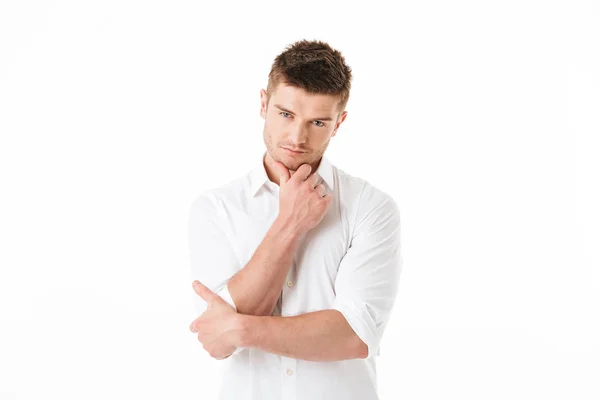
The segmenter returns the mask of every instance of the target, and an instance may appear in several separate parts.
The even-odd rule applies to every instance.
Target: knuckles
[[[208,354],[213,358],[217,360],[220,360],[221,358],[219,355],[212,347],[208,346],[203,346],[203,347]]]

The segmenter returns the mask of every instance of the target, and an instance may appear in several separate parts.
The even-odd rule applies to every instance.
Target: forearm
[[[280,295],[285,278],[290,268],[302,234],[283,220],[276,219],[263,240],[257,248],[249,262],[236,274],[229,280],[227,288],[236,306],[238,313],[247,315],[264,316],[271,316]]]
[[[271,353],[293,358],[314,361],[337,361],[358,358],[365,358],[367,354],[367,347],[354,332],[342,314],[336,310],[323,310],[289,317],[271,316],[241,316],[244,329],[242,342],[243,347],[253,347]]]

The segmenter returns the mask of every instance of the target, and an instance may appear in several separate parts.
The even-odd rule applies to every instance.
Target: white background
[[[339,1],[205,3],[193,1],[0,1],[0,399],[215,399],[223,363],[210,358],[188,328],[194,317],[187,242],[188,207],[199,193],[245,174],[264,151],[259,97],[274,57],[298,39],[321,39],[342,51],[355,75],[346,119],[326,152],[336,166],[392,194],[401,208],[404,264],[396,306],[382,343],[378,371],[381,399],[600,399],[600,214],[599,209],[600,5],[591,1],[420,1],[353,5]]]

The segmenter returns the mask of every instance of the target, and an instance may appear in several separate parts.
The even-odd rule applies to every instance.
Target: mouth
[[[287,152],[291,154],[303,154],[306,152],[304,151],[299,151],[293,150],[285,147],[281,147]]]

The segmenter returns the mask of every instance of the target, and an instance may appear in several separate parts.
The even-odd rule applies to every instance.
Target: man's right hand
[[[332,200],[331,194],[326,193],[326,187],[322,184],[318,184],[319,175],[311,174],[311,166],[308,164],[302,164],[291,177],[289,170],[281,163],[276,160],[273,164],[280,178],[279,201],[279,213],[278,218],[293,227],[295,227],[300,234],[304,234],[318,225],[325,215]]]

